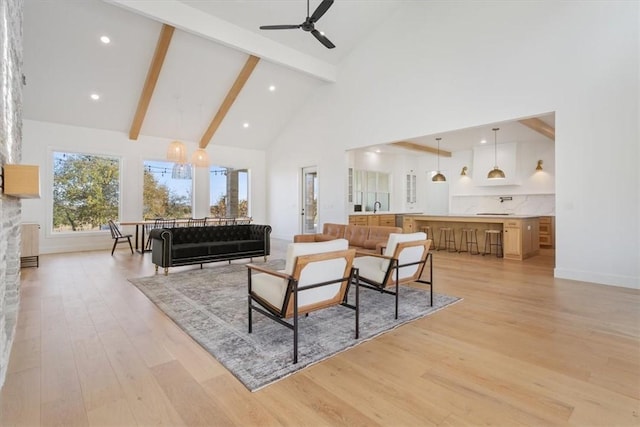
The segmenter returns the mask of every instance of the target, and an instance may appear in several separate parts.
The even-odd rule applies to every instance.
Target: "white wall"
[[[279,189],[270,195],[269,216],[278,236],[295,235],[297,220],[297,170],[308,164],[318,164],[322,221],[344,221],[348,212],[345,194],[346,170],[344,150],[531,116],[550,111],[556,111],[556,222],[558,228],[555,276],[559,277],[640,288],[638,139],[638,75],[638,2],[412,2],[383,24],[384,30],[373,34],[341,64],[337,84],[322,88],[282,133],[268,154],[270,187]],[[592,231],[606,226],[609,239],[602,238],[595,244]],[[621,178],[603,180],[602,175]]]
[[[40,249],[42,253],[67,252],[111,248],[112,242],[109,232],[51,234],[52,214],[52,151],[57,150],[110,155],[120,158],[122,167],[120,221],[133,221],[142,219],[142,202],[143,162],[147,160],[165,160],[166,150],[171,140],[159,138],[142,136],[136,141],[129,140],[125,133],[25,120],[23,130],[23,164],[36,164],[40,166],[41,192],[41,199],[24,199],[22,205],[23,221],[41,223]],[[240,149],[210,145],[207,150],[212,163],[220,166],[250,169],[250,186],[251,213],[256,223],[266,223],[266,186],[265,155],[263,151]],[[209,187],[208,174],[204,171],[196,171],[194,179],[195,216],[207,215],[209,202]],[[189,156],[197,147],[197,143],[185,141]],[[128,230],[125,226],[126,231],[134,232],[133,227]]]

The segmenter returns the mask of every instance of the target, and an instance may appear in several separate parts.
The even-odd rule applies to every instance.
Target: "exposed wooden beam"
[[[555,142],[555,128],[538,118],[530,118],[528,119],[519,120],[519,124],[520,123],[541,134]]]
[[[399,142],[395,142],[391,144],[399,147],[411,150],[418,151],[426,152],[435,154],[439,154],[443,157],[451,157],[451,152],[443,150],[442,149],[438,151],[438,149],[427,146],[422,145],[407,141],[401,141]]]
[[[133,140],[137,140],[144,120],[161,70],[174,32],[175,27],[165,24],[163,24],[157,43],[153,58],[148,71],[144,86],[142,91],[130,130],[129,134],[129,138]]]
[[[233,104],[235,100],[255,68],[260,58],[250,55],[235,81],[202,137],[199,144],[199,148],[206,148],[217,129]]]

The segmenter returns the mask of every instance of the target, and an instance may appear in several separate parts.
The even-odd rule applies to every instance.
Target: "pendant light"
[[[498,167],[497,162],[497,132],[500,128],[493,128],[494,134],[494,168],[488,173],[487,178],[490,179],[505,179],[505,173]]]
[[[175,163],[172,169],[172,176],[171,174],[172,179],[192,179],[192,169],[190,164],[186,163]]]
[[[186,163],[186,148],[184,143],[180,141],[174,140],[169,145],[166,156],[167,160],[172,162],[179,163]]]
[[[207,151],[202,148],[198,148],[193,152],[191,159],[191,163],[196,167],[204,167],[208,168],[210,165],[209,157]]]
[[[437,154],[438,158],[437,162],[438,162],[437,174],[432,177],[432,181],[435,182],[444,182],[446,181],[446,177],[440,172],[439,164],[440,152],[439,148],[440,146],[440,140],[443,138],[435,138],[438,142],[438,152]]]

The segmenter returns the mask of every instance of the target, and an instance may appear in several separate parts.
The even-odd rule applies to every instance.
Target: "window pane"
[[[119,176],[120,172],[118,159],[111,157],[75,153],[53,152],[53,217],[52,232],[71,232],[94,231],[108,228],[108,219],[118,220],[119,208]]]
[[[217,166],[210,167],[210,215],[213,217],[250,217],[249,208],[248,192],[249,172],[245,169],[236,169]]]
[[[174,163],[170,162],[156,161],[144,161],[143,209],[143,219],[166,218],[190,218],[192,214],[192,178],[180,179],[172,177]]]

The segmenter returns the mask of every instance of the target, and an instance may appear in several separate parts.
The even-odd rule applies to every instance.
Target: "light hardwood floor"
[[[268,426],[376,426],[557,425],[640,426],[640,291],[553,278],[553,256],[542,255],[521,262],[464,254],[434,253],[435,291],[465,298],[462,302],[369,341],[252,394],[219,363],[177,327],[126,279],[154,273],[149,257],[118,250],[113,258],[106,251],[41,256],[40,268],[22,269],[22,302],[6,382],[0,393],[0,426],[77,425],[133,426],[137,425]],[[274,240],[272,258],[283,257],[286,242]]]

